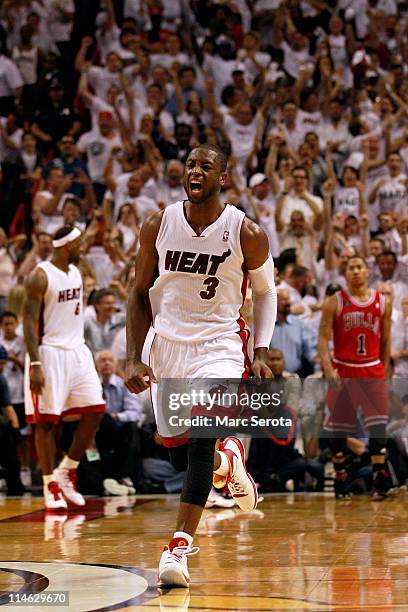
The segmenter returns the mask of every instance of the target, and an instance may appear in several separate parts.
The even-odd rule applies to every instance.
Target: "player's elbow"
[[[145,307],[149,304],[149,288],[143,285],[140,285],[137,281],[133,281],[133,285],[131,287],[129,297],[129,304],[131,303],[134,305]]]

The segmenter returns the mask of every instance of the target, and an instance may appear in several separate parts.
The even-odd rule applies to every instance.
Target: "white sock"
[[[193,536],[185,532],[179,531],[175,532],[174,533],[173,538],[182,538],[186,540],[189,546],[191,546],[193,542]]]
[[[223,452],[217,451],[220,457],[221,461],[220,466],[215,470],[214,471],[215,474],[223,476],[227,476],[229,473],[230,469],[230,465],[227,457],[225,453]]]
[[[79,466],[79,461],[77,461],[70,459],[67,454],[62,460],[59,465],[57,469],[75,469]]]
[[[55,476],[54,478],[53,474],[49,474],[51,475],[43,475],[42,478],[44,486],[48,486],[48,484],[54,481],[55,481]]]

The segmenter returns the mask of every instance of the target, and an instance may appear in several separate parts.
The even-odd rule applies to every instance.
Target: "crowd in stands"
[[[223,195],[226,203],[240,207],[266,231],[276,266],[278,316],[269,356],[276,377],[298,382],[289,407],[299,420],[285,446],[270,439],[253,441],[248,460],[264,490],[284,490],[288,481],[298,490],[323,487],[326,446],[319,439],[325,397],[316,344],[323,299],[345,285],[344,271],[348,256],[358,252],[368,261],[370,286],[392,297],[393,416],[400,428],[390,428],[401,482],[407,477],[407,444],[402,432],[407,425],[408,385],[408,2],[401,0],[0,0],[0,313],[1,317],[0,350],[0,459],[10,492],[17,492],[30,483],[33,458],[30,428],[24,424],[22,311],[24,280],[37,263],[52,256],[52,233],[64,224],[73,224],[85,232],[80,270],[83,276],[86,311],[85,336],[100,372],[109,408],[94,444],[83,463],[82,481],[85,491],[100,492],[104,481],[110,480],[110,491],[175,491],[182,481],[172,470],[155,431],[148,398],[130,395],[123,383],[125,352],[124,315],[142,224],[150,214],[184,198],[183,165],[191,148],[205,142],[219,144],[228,154],[228,179]],[[363,431],[350,445],[355,452],[357,477],[368,472]],[[60,443],[67,446],[74,424],[66,424]],[[243,309],[251,326],[250,292]],[[259,456],[270,457],[263,472],[258,470]],[[91,468],[93,463],[100,466],[98,479]]]

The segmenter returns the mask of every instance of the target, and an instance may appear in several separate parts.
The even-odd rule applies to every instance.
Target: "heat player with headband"
[[[25,406],[27,422],[35,424],[35,440],[38,457],[43,476],[43,489],[46,510],[67,511],[67,503],[76,506],[85,506],[85,500],[76,487],[76,469],[82,456],[93,440],[105,407],[100,381],[94,365],[92,354],[84,342],[83,293],[82,277],[76,265],[79,261],[82,236],[80,230],[71,226],[64,226],[55,233],[53,241],[54,252],[52,260],[39,263],[25,282],[26,295],[23,317],[24,336],[27,349],[25,376]],[[55,470],[55,429],[61,417],[79,415],[80,420],[68,453]]]
[[[188,200],[175,203],[148,218],[142,227],[134,287],[129,297],[127,316],[127,360],[126,385],[131,392],[138,393],[150,387],[158,432],[165,436],[166,430],[162,431],[164,406],[160,405],[157,379],[240,379],[251,372],[257,377],[271,377],[271,372],[265,361],[276,318],[276,296],[273,261],[269,253],[268,239],[264,231],[235,207],[221,201],[220,191],[226,180],[227,159],[223,151],[215,145],[203,144],[192,150],[187,159],[184,172],[184,185]],[[237,504],[246,512],[253,510],[257,504],[257,487],[246,470],[243,445],[238,438],[227,437],[215,451],[216,439],[190,435],[170,437],[163,440],[169,448],[171,461],[177,470],[186,472],[184,480],[174,534],[163,552],[159,566],[159,585],[189,586],[187,557],[199,551],[191,544],[212,485],[227,485]],[[245,285],[248,275],[252,283],[254,311],[254,360],[249,363],[245,345],[246,334],[240,312],[245,294]],[[142,351],[151,325],[154,333],[150,351]]]

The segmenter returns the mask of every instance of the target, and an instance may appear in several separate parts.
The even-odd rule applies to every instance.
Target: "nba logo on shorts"
[[[222,240],[225,242],[228,241],[229,237],[229,231],[227,230],[225,231],[224,231]]]

